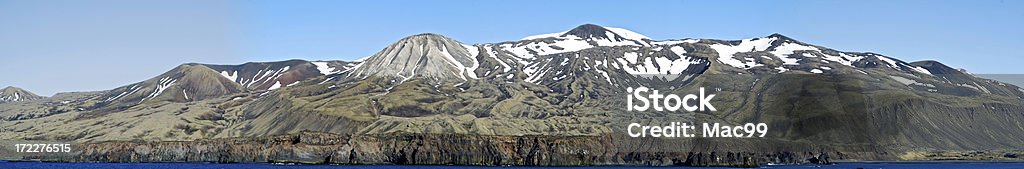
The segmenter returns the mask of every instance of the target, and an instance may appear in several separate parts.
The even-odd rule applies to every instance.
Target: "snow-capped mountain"
[[[881,65],[902,71],[914,71],[924,74],[929,74],[927,70],[886,56],[870,53],[842,52],[801,42],[776,33],[766,37],[730,41],[709,39],[693,39],[656,41],[638,33],[619,28],[606,28],[590,24],[586,24],[562,33],[530,36],[518,42],[498,43],[502,50],[507,51],[519,59],[530,59],[540,55],[546,55],[577,51],[597,47],[633,46],[632,50],[650,49],[651,52],[642,53],[632,52],[624,52],[622,58],[619,62],[629,65],[643,64],[646,60],[636,57],[667,49],[681,58],[687,53],[707,51],[707,47],[717,54],[713,60],[716,64],[721,64],[743,70],[756,69],[769,69],[774,70],[778,73],[783,73],[794,69],[812,73],[830,72],[833,68],[828,66],[814,67],[800,66],[812,64],[834,63],[838,65],[861,68],[871,68]],[[651,60],[649,64],[627,70],[633,74],[658,73],[677,73],[687,65],[693,62],[664,58],[660,58],[661,62]],[[666,67],[670,68],[665,70],[654,70]],[[690,60],[693,58],[683,58],[683,60]],[[675,67],[669,65],[680,65]],[[550,41],[540,41],[545,39]]]
[[[708,62],[686,55],[683,46],[666,46],[664,43],[660,44],[641,34],[620,28],[603,27],[591,24],[584,24],[565,32],[530,36],[519,41],[507,42],[492,44],[483,44],[486,55],[500,65],[500,71],[498,65],[493,66],[485,65],[481,67],[493,67],[497,70],[488,70],[479,72],[507,72],[514,69],[518,70],[522,73],[502,74],[505,79],[520,78],[531,83],[539,83],[547,81],[558,81],[566,78],[581,77],[593,77],[611,84],[621,78],[611,78],[620,72],[637,75],[651,75],[658,74],[673,75],[701,73]],[[679,76],[675,76],[666,80],[673,80]]]
[[[997,92],[1004,94],[1024,96],[1020,90],[991,89],[1002,85],[978,79],[937,62],[920,62],[910,63],[876,53],[844,52],[798,41],[780,34],[774,34],[764,37],[736,40],[694,39],[668,40],[654,40],[639,33],[620,28],[604,27],[592,24],[585,24],[563,32],[530,36],[517,41],[468,45],[441,35],[427,33],[404,38],[359,62],[293,60],[277,62],[260,62],[232,65],[187,64],[152,79],[112,90],[101,100],[105,102],[122,101],[138,104],[147,100],[192,101],[246,91],[262,91],[297,85],[304,80],[330,75],[326,80],[355,81],[372,77],[389,78],[390,84],[394,85],[417,78],[432,82],[456,84],[477,80],[500,82],[514,82],[519,81],[552,87],[564,88],[577,81],[598,83],[603,87],[613,88],[641,83],[664,83],[681,85],[703,74],[872,74],[888,81],[900,82],[910,88],[937,93],[956,94]]]
[[[617,28],[608,28],[590,24],[584,24],[565,32],[559,33],[529,36],[519,41],[512,43],[500,43],[498,46],[506,51],[511,52],[517,56],[525,58],[530,58],[535,56],[577,51],[600,46],[610,47],[615,46],[649,46],[650,38],[640,34],[625,29]]]
[[[550,38],[564,40],[581,40],[591,43],[595,43],[600,46],[636,45],[649,45],[650,38],[641,34],[626,29],[609,27],[604,27],[592,24],[584,24],[568,31],[558,33],[535,35],[522,38],[521,40],[545,39]]]
[[[44,98],[44,97],[36,95],[30,92],[23,89],[11,86],[0,89],[0,103],[18,102],[23,101],[36,100]]]
[[[901,71],[914,71],[924,74],[930,74],[925,69],[913,66],[901,61],[888,57],[872,53],[842,52],[797,41],[779,34],[774,34],[767,37],[731,41],[709,40],[703,41],[717,53],[716,62],[739,69],[765,69],[776,70],[779,74],[792,70],[799,70],[812,73],[832,72],[839,66],[858,68],[874,68],[880,66],[891,68]],[[822,65],[816,67],[807,65]]]
[[[963,73],[959,71],[948,71],[946,66],[936,62],[923,65],[910,63],[876,53],[844,52],[798,41],[780,34],[774,34],[764,37],[736,40],[694,39],[670,40],[654,40],[641,34],[621,28],[610,28],[586,23],[564,32],[529,36],[518,41],[474,45],[470,46],[440,35],[424,34],[407,37],[389,46],[355,67],[348,76],[359,78],[375,76],[397,78],[396,82],[403,82],[415,77],[459,83],[472,79],[510,82],[519,80],[540,85],[585,79],[590,79],[614,86],[648,80],[680,84],[700,74],[877,74],[887,80],[903,82],[909,86],[920,83],[923,91],[942,92],[961,90],[940,90],[934,83],[942,83],[983,92],[988,88],[985,84],[971,78],[962,78]],[[949,78],[953,76],[966,80],[955,82]],[[1019,94],[1007,90],[1005,94]],[[933,74],[933,70],[942,72]]]

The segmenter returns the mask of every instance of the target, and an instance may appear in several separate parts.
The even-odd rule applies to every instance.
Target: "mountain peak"
[[[155,100],[162,101],[183,102],[211,98],[223,95],[241,92],[242,88],[237,84],[228,79],[223,77],[214,70],[202,64],[192,63],[188,63],[177,66],[173,69],[153,78],[133,84],[116,88],[105,93],[105,97],[101,98],[103,102],[131,105],[140,104],[146,101],[150,101]]]
[[[556,33],[543,34],[528,36],[521,39],[522,40],[541,39],[548,38],[571,39],[602,39],[606,41],[617,42],[634,42],[641,45],[645,45],[644,39],[650,40],[650,38],[641,34],[626,29],[610,27],[605,27],[594,24],[582,24],[568,31]]]
[[[11,92],[20,91],[24,91],[26,90],[16,87],[12,86],[8,86],[2,89],[0,89],[0,92],[6,93]]]
[[[769,38],[773,38],[777,39],[782,42],[800,42],[796,40],[787,36],[783,35],[779,33],[774,33],[766,37]]]
[[[0,90],[0,103],[14,102],[43,99],[43,97],[34,94],[26,90],[16,87],[12,86],[8,86]]]
[[[611,31],[601,26],[593,24],[583,24],[572,29],[561,35],[562,36],[566,36],[571,35],[576,36],[582,38],[602,38],[609,39],[615,37],[608,37],[607,32],[611,32]]]
[[[397,42],[393,43],[393,45],[398,44],[414,43],[417,44],[433,43],[440,44],[461,45],[465,45],[460,42],[446,36],[440,34],[432,33],[421,33],[415,35],[409,36],[401,39]],[[431,41],[433,42],[426,42]]]
[[[414,35],[407,37],[408,38],[420,37],[431,38],[447,38],[447,37],[440,34],[432,33],[422,33]]]
[[[28,93],[28,91],[21,88],[20,88],[13,86],[8,86],[0,90],[0,92],[6,93],[11,92],[23,92]]]
[[[463,44],[460,42],[456,41],[453,39],[443,35],[434,33],[422,33],[410,36],[409,36],[402,39],[395,43],[400,43],[419,40],[424,40],[441,41],[450,42],[458,44]]]
[[[790,38],[786,36],[779,33],[772,33],[772,34],[767,37],[771,37],[782,38],[788,38],[786,39]]]
[[[596,38],[613,40],[617,41],[626,40],[630,40],[641,41],[644,39],[650,39],[650,38],[638,33],[621,28],[605,27],[593,24],[583,24],[562,34],[561,37],[565,37],[570,35],[575,36],[581,38]]]
[[[944,75],[949,74],[964,74],[964,73],[957,69],[948,66],[940,62],[932,60],[925,60],[923,61],[911,62],[910,65],[917,66],[923,68],[927,70],[932,74]]]
[[[477,47],[466,45],[445,36],[431,33],[423,33],[404,38],[369,57],[351,72],[358,77],[376,76],[400,78],[404,81],[416,76],[427,77],[441,81],[456,80],[465,80],[467,76],[475,78],[470,69],[475,69],[478,63],[474,57],[479,51]]]
[[[15,90],[20,90],[22,89],[12,86],[8,86],[2,89],[0,89],[0,91]]]

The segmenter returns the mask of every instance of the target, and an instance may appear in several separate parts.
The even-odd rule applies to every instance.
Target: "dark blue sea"
[[[294,165],[255,163],[247,164],[214,164],[192,163],[62,163],[40,162],[0,162],[0,169],[92,169],[96,168],[105,169],[276,169],[280,168],[291,169],[543,169],[612,169],[635,168],[668,169],[725,168],[723,167],[628,167],[623,166],[585,167],[497,167],[475,166],[426,166],[404,165]],[[912,169],[922,168],[933,169],[1024,169],[1024,163],[998,163],[980,162],[976,163],[968,162],[900,162],[898,163],[843,163],[831,165],[781,165],[763,166],[759,168],[788,169],[809,169],[832,168],[855,169],[859,168],[870,169]]]

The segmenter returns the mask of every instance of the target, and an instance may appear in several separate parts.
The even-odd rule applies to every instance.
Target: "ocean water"
[[[724,167],[639,167],[617,166],[573,167],[505,167],[473,166],[436,166],[408,165],[288,165],[257,163],[227,164],[183,163],[61,163],[39,162],[0,162],[0,169],[93,169],[97,168],[106,169],[276,169],[280,168],[291,169],[450,169],[536,169],[543,168],[566,169],[612,169],[635,168],[664,169],[683,169],[726,168]],[[833,168],[854,169],[858,168],[871,169],[915,169],[919,168],[936,169],[1024,169],[1024,163],[974,162],[902,162],[898,163],[843,163],[831,165],[783,165],[763,166],[759,168],[784,169],[808,169]]]

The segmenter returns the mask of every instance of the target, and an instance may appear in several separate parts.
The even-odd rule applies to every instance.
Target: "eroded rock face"
[[[667,166],[674,165],[697,166],[733,166],[748,167],[768,163],[829,163],[832,156],[840,159],[859,155],[834,152],[758,152],[642,152],[627,149],[613,136],[590,136],[568,137],[536,136],[431,135],[419,134],[384,135],[366,135],[352,136],[305,132],[299,134],[240,139],[221,139],[186,142],[110,142],[76,144],[73,153],[58,155],[53,154],[27,155],[24,159],[41,159],[50,161],[103,162],[217,162],[221,163],[244,162],[277,162],[323,164],[379,164],[490,165],[494,166],[509,165],[552,166],[617,165]]]

